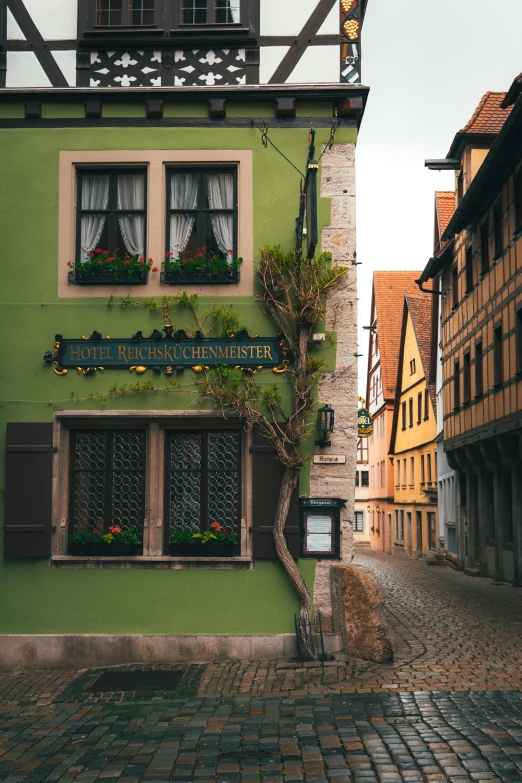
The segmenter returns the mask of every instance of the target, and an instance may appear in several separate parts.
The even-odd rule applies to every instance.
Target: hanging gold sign
[[[368,437],[373,434],[373,419],[369,412],[365,407],[361,407],[358,411],[358,437]]]

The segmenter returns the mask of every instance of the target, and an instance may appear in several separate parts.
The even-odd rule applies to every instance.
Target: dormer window
[[[223,25],[228,24],[236,24],[240,22],[240,0],[183,0],[182,5],[182,24],[198,25],[213,24]]]
[[[117,27],[130,26],[134,27],[153,26],[155,23],[155,0],[97,0],[96,5],[96,24],[103,27]]]

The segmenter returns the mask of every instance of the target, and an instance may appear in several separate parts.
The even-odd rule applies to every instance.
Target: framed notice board
[[[344,506],[346,501],[338,498],[300,498],[300,523],[301,557],[338,559],[340,558],[340,511]]]

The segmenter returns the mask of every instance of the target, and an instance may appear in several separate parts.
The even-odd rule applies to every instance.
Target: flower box
[[[212,284],[235,284],[239,283],[239,267],[233,267],[228,270],[226,270],[220,274],[213,274],[207,271],[196,271],[192,273],[167,269],[161,272],[161,282],[168,285],[187,284],[195,284],[199,285]]]
[[[169,543],[169,551],[172,556],[184,556],[195,557],[202,556],[225,557],[231,557],[240,554],[240,548],[239,544],[227,544],[219,543],[213,544]]]
[[[148,270],[144,270],[134,271],[131,276],[126,272],[121,272],[115,277],[114,273],[110,270],[105,269],[87,274],[78,269],[69,272],[68,277],[69,284],[78,285],[146,285],[148,280]]]
[[[72,542],[69,543],[69,554],[76,556],[125,556],[141,554],[141,545],[137,544],[128,544],[113,542],[109,543],[101,541],[93,543],[83,544]]]

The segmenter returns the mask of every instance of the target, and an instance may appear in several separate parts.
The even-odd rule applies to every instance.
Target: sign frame
[[[362,407],[358,409],[358,437],[364,438],[372,435],[373,433],[374,423],[373,425],[374,420],[369,411],[366,407]]]
[[[190,369],[197,373],[213,367],[225,365],[252,372],[270,368],[275,373],[285,373],[288,362],[286,346],[283,336],[269,337],[251,336],[246,330],[221,338],[207,337],[197,330],[193,336],[188,336],[184,330],[176,330],[168,323],[162,330],[153,329],[147,337],[140,330],[128,338],[112,339],[96,331],[80,338],[65,338],[60,334],[55,335],[54,352],[47,351],[43,358],[45,363],[52,366],[57,375],[64,376],[71,368],[84,375],[111,369],[135,371],[139,376],[148,370],[168,375]]]
[[[300,549],[302,558],[329,559],[340,559],[340,510],[345,507],[346,500],[338,498],[300,498]],[[330,551],[324,551],[317,549],[308,549],[307,540],[310,534],[309,529],[309,519],[315,516],[325,520],[329,518],[331,524],[330,529]],[[315,533],[316,536],[322,533]]]

